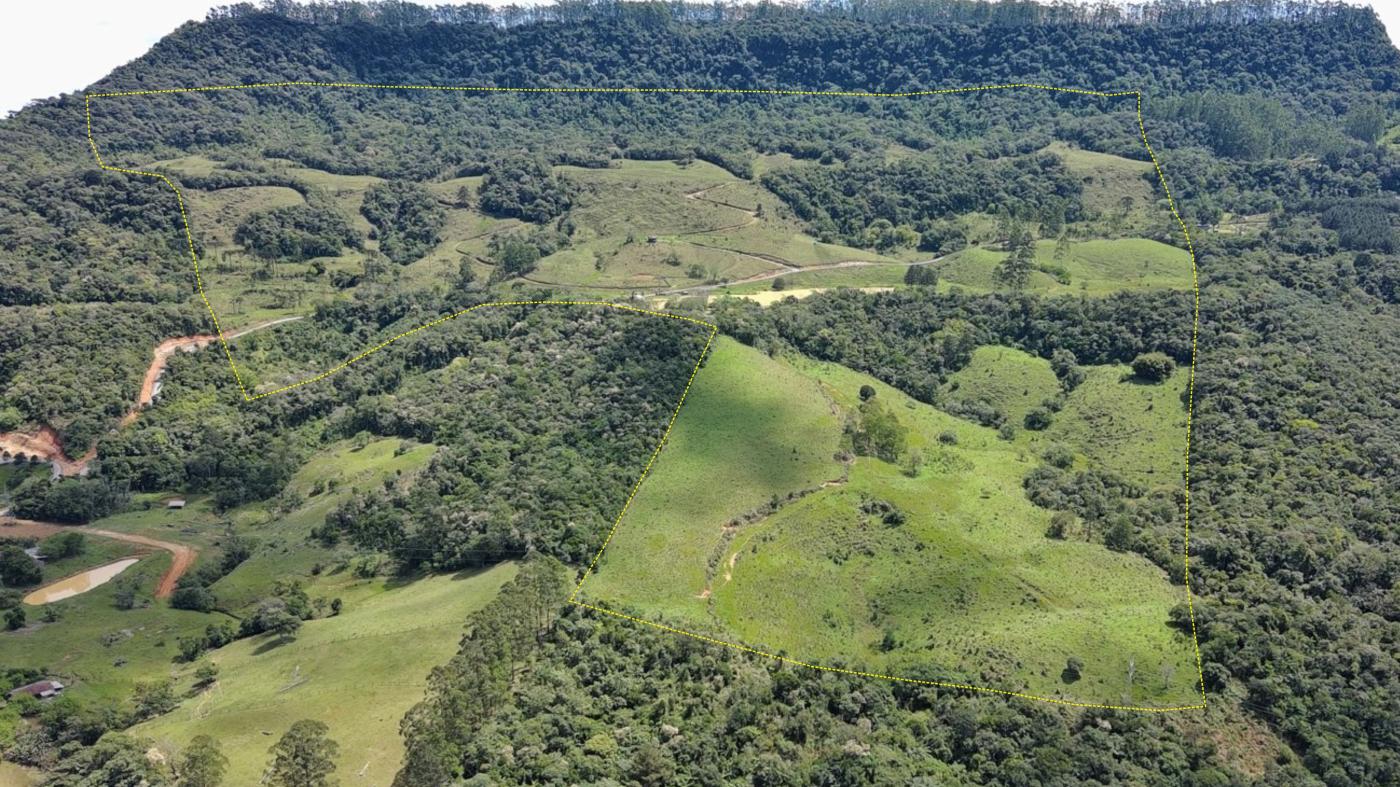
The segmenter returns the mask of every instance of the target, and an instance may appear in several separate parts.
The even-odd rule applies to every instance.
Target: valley
[[[919,4],[569,4],[504,8],[376,2],[239,4],[210,10],[81,91],[39,100],[0,120],[8,176],[0,186],[0,785],[161,787],[387,785],[1143,785],[1370,787],[1400,775],[1395,720],[1400,423],[1387,381],[1400,375],[1400,150],[1396,136],[1400,58],[1371,10],[1323,3],[1243,0],[1113,6],[932,0]]]

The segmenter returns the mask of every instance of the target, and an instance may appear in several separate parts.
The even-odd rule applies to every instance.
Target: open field
[[[761,369],[778,363],[726,342],[700,376],[668,446],[604,555],[602,571],[584,585],[583,597],[604,599],[634,612],[798,658],[902,675],[970,683],[1090,702],[1174,704],[1193,698],[1195,673],[1190,642],[1166,626],[1168,612],[1184,594],[1145,559],[1084,542],[1046,538],[1051,512],[1030,505],[1021,481],[1039,462],[1030,437],[1007,443],[988,429],[923,405],[865,375],[831,364],[808,362]],[[839,443],[842,414],[854,411],[860,386],[869,384],[909,430],[908,449],[925,457],[917,475],[873,458],[857,458],[844,482],[833,462],[779,482],[770,469],[786,447],[779,436],[802,435],[823,447],[817,461]],[[1039,379],[1039,359],[1008,357],[1002,348],[984,348],[966,373],[1008,409],[1019,410],[1034,400],[1047,380],[1010,385],[1024,371]],[[1121,392],[1103,393],[1086,381],[1082,408],[1124,403]],[[765,516],[751,501],[817,487]],[[1088,440],[1068,416],[1059,439]],[[1072,656],[1085,664],[1081,678],[1061,675]],[[764,429],[729,427],[750,422],[755,411],[765,412]],[[881,518],[890,507],[904,515],[896,525]],[[746,366],[749,373],[728,378],[723,371]],[[1107,379],[1117,368],[1104,367],[1090,375]],[[784,402],[773,410],[761,404],[767,396]],[[1008,368],[1001,380],[985,370]],[[727,490],[716,506],[715,489]],[[727,476],[743,468],[740,482]]]
[[[1109,214],[1122,213],[1126,207],[1130,210],[1155,210],[1155,172],[1151,162],[1130,159],[1099,152],[1083,150],[1058,141],[1044,149],[1059,156],[1068,170],[1082,179],[1082,198],[1085,209],[1092,214]]]
[[[55,623],[42,622],[37,612],[31,611],[31,625],[17,632],[0,632],[0,661],[7,665],[41,668],[63,680],[75,698],[100,699],[124,703],[136,682],[167,675],[178,652],[177,639],[203,631],[208,624],[230,619],[223,615],[171,609],[163,602],[151,602],[151,591],[172,560],[168,553],[156,551],[125,571],[120,578],[87,592],[49,605],[57,610],[61,618]],[[129,578],[141,588],[138,598],[148,605],[128,610],[118,610],[113,599],[118,585]]]
[[[1190,289],[1192,273],[1189,254],[1185,250],[1143,238],[1071,241],[1068,257],[1055,259],[1055,240],[1041,240],[1036,243],[1036,264],[1047,267],[1061,267],[1069,275],[1067,284],[1049,273],[1038,271],[1032,273],[1028,291],[1045,295],[1078,294],[1094,296],[1123,291],[1159,289]],[[974,291],[990,291],[998,288],[992,271],[1007,256],[1006,252],[977,247],[970,247],[949,255],[936,266],[940,274],[940,286],[955,285]]]
[[[1015,349],[997,346],[984,346],[976,348],[967,366],[951,375],[941,394],[950,403],[968,403],[985,402],[1006,415],[1009,423],[1020,425],[1027,411],[1059,392],[1059,383],[1047,361]]]
[[[295,720],[306,718],[324,721],[340,747],[337,775],[343,784],[388,784],[401,763],[403,745],[397,728],[405,712],[422,697],[427,673],[453,655],[466,615],[486,604],[515,573],[515,564],[505,563],[479,573],[425,578],[402,585],[381,579],[357,580],[344,576],[324,579],[312,588],[316,594],[350,597],[342,615],[305,622],[295,639],[283,644],[268,635],[238,641],[205,657],[220,669],[214,686],[194,693],[173,712],[133,728],[132,734],[152,738],[161,750],[172,755],[199,733],[216,737],[230,761],[226,784],[255,784],[266,764],[268,749]],[[179,688],[191,687],[193,666],[179,669]]]
[[[667,444],[624,517],[595,574],[584,583],[583,596],[632,603],[645,599],[646,607],[670,615],[703,614],[708,560],[718,557],[729,521],[782,496],[841,477],[843,468],[836,458],[841,420],[819,387],[787,364],[725,338],[719,338],[696,378]]]

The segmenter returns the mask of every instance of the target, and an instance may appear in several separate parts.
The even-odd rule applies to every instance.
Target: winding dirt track
[[[198,552],[192,547],[142,536],[83,526],[72,526],[29,520],[7,518],[0,518],[0,536],[10,536],[42,538],[61,532],[78,532],[167,551],[173,556],[171,565],[159,580],[155,593],[156,598],[168,598],[173,592],[179,580],[193,564]]]
[[[16,455],[22,453],[29,457],[51,463],[59,476],[85,475],[89,464],[96,456],[95,446],[76,459],[70,459],[65,451],[58,433],[49,426],[45,425],[33,430],[0,433],[0,450]],[[152,361],[147,367],[137,399],[132,407],[119,421],[118,428],[124,428],[137,420],[141,410],[152,404],[157,384],[167,365],[170,357],[177,351],[194,351],[206,347],[219,339],[216,334],[199,334],[168,339],[161,342],[154,348]],[[253,324],[224,334],[225,341],[273,326],[303,319],[303,316],[289,316]]]

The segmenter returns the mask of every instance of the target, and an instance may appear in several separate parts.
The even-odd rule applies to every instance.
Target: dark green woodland
[[[275,1],[218,8],[83,91],[35,102],[0,124],[0,432],[54,428],[70,459],[96,448],[87,477],[58,479],[24,463],[5,470],[0,506],[23,518],[76,524],[150,509],[171,495],[190,496],[209,516],[198,562],[170,603],[187,616],[159,646],[213,658],[247,637],[297,634],[332,617],[282,580],[318,583],[338,568],[399,582],[519,561],[514,580],[462,622],[456,655],[428,674],[394,676],[419,691],[399,726],[406,754],[393,784],[800,785],[1380,785],[1400,783],[1400,528],[1400,57],[1372,10],[1315,2],[1161,0],[1131,9],[946,0],[747,5],[588,1],[533,8]],[[630,497],[710,336],[704,325],[597,306],[504,306],[441,319],[492,301],[594,300],[661,308],[717,325],[720,338],[804,370],[834,363],[910,396],[910,407],[863,403],[843,410],[842,463],[882,460],[916,479],[936,449],[905,450],[914,404],[987,430],[988,445],[1022,449],[1018,495],[1053,523],[1046,539],[1078,541],[1148,567],[1183,600],[1149,624],[1198,641],[1205,708],[1166,713],[1079,707],[811,670],[615,618],[566,602]],[[125,685],[0,714],[0,752],[56,785],[193,784],[147,758],[140,723],[176,706],[150,687],[128,700]],[[1190,420],[1189,479],[1173,467],[1144,481],[1090,451],[1043,450],[1106,367],[1132,395],[1182,390],[1156,412]],[[172,355],[155,403],[125,425],[158,342],[215,330],[197,286],[174,193],[154,178],[98,170],[84,133],[85,92],[103,161],[166,173],[190,203],[192,240],[213,306],[239,328],[290,315],[300,319],[239,337],[230,347],[249,392],[303,380],[433,321],[321,381],[246,402],[218,348]],[[1075,253],[1143,244],[1182,261],[1188,246],[1140,134],[1142,123],[1192,241],[1195,268],[1171,286],[1090,288]],[[963,388],[984,347],[1013,349],[1053,372],[1046,393],[1021,410]],[[0,591],[0,607],[28,612],[0,641],[0,689],[23,685],[60,667],[6,644],[69,625],[17,600],[38,583],[27,573]],[[392,439],[419,465],[343,483],[299,475],[330,450]],[[109,97],[104,93],[287,81],[510,88],[501,92],[291,86]],[[726,91],[910,92],[1022,83],[1134,94],[1113,97],[1017,88],[910,97],[785,95]],[[663,201],[724,217],[705,224],[679,208],[651,224],[626,222]],[[917,675],[982,684],[980,675],[928,661]],[[819,291],[765,305],[742,296],[787,286]],[[702,92],[529,92],[532,88],[677,88]],[[790,266],[794,237],[829,256]],[[800,278],[876,271],[897,273],[852,283]],[[1187,505],[1193,618],[1184,602]],[[738,254],[733,273],[708,269],[722,252]],[[987,263],[976,282],[955,266]],[[741,265],[783,265],[766,278]]]

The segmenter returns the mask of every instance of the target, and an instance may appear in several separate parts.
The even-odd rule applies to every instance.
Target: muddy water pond
[[[25,604],[38,605],[59,601],[86,592],[111,580],[131,566],[139,562],[139,558],[127,558],[104,565],[47,585],[26,595],[23,600]]]

